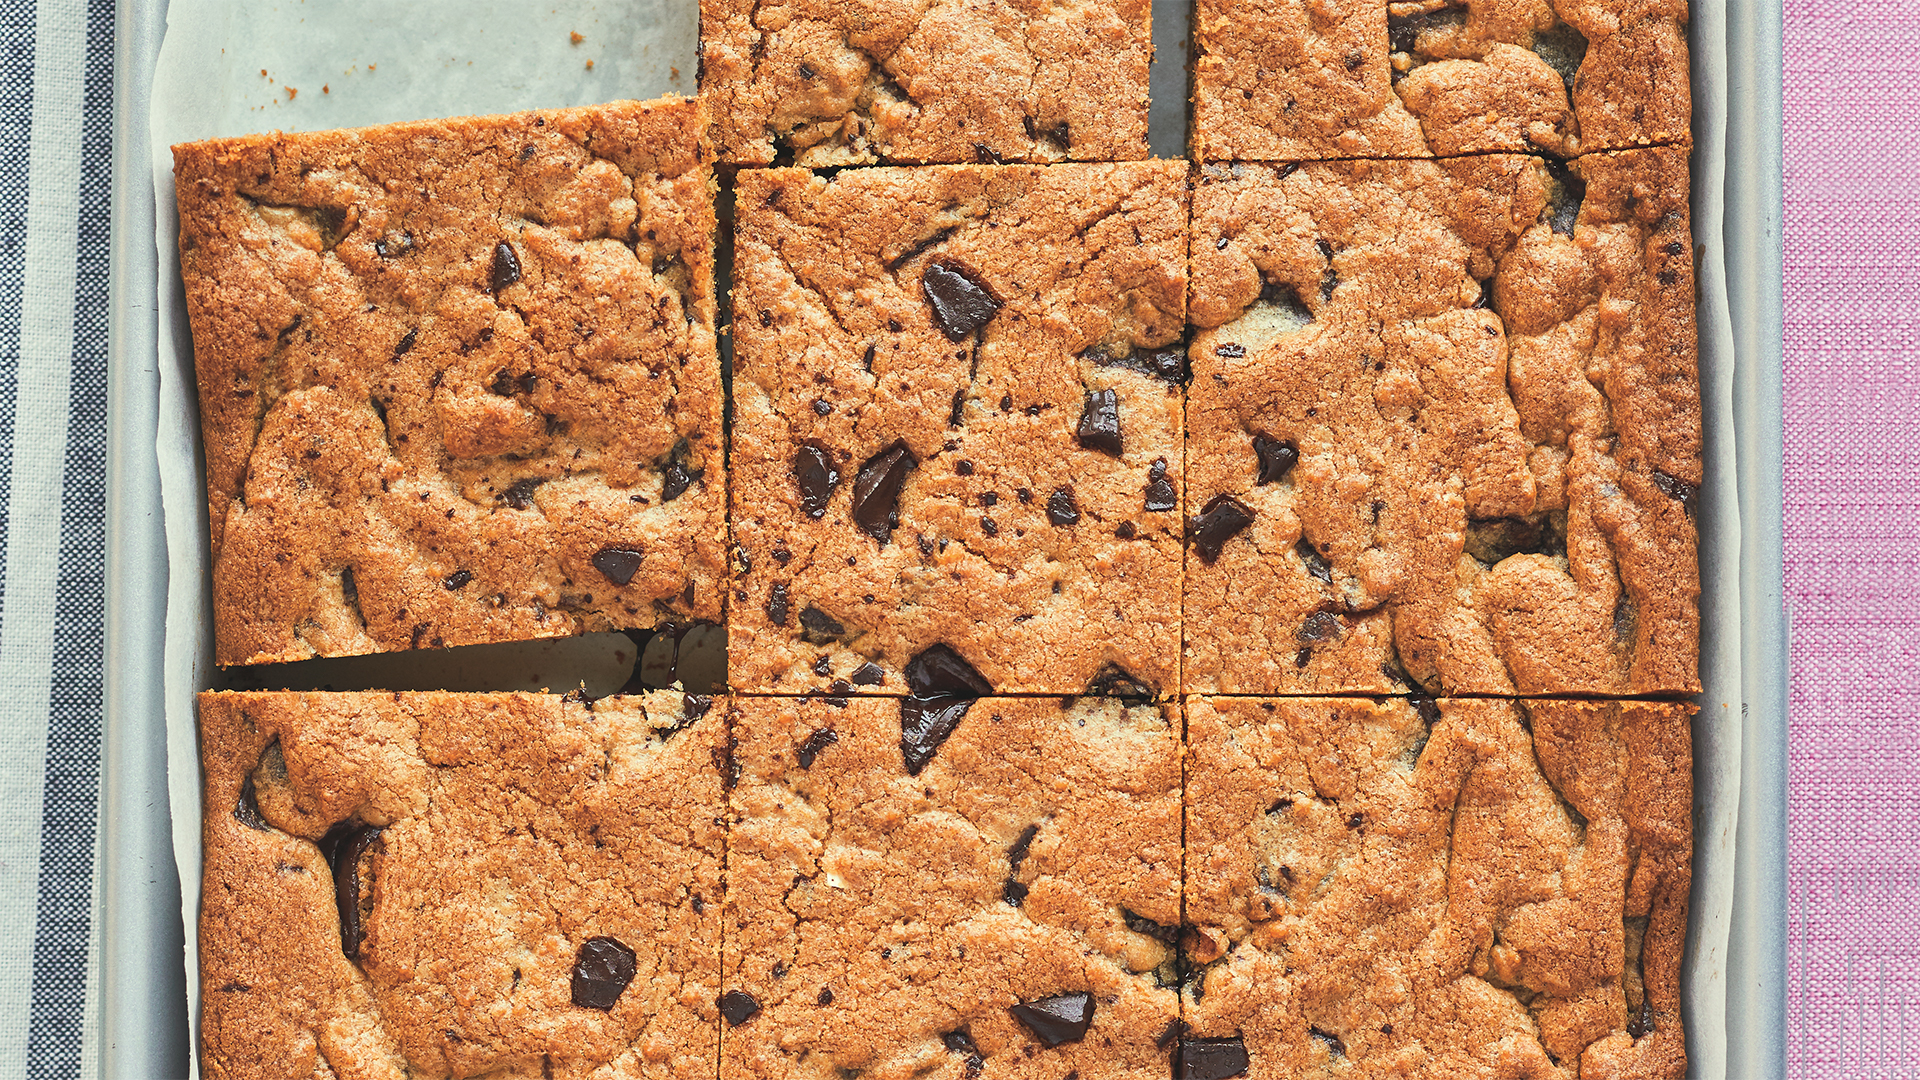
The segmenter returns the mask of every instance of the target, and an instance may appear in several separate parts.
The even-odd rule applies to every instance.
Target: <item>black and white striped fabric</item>
[[[0,0],[0,1077],[72,1077],[96,1072],[98,998],[98,817],[101,758],[109,255],[115,5],[111,0]]]

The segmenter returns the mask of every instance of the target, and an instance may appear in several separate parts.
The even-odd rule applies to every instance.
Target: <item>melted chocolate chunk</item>
[[[731,1026],[738,1026],[747,1022],[761,1010],[759,1004],[751,995],[739,990],[728,990],[718,999],[718,1009]]]
[[[1094,1015],[1095,1005],[1091,994],[1083,991],[1058,994],[1031,1002],[1025,1002],[1009,1007],[1009,1013],[1027,1027],[1044,1046],[1050,1048],[1081,1040],[1085,1036]]]
[[[249,776],[243,779],[238,798],[231,813],[234,818],[249,829],[265,832],[272,832],[272,827],[264,818],[259,811],[253,778]]]
[[[765,610],[770,621],[777,626],[786,626],[790,615],[789,586],[787,582],[776,582],[770,588]]]
[[[589,939],[580,946],[571,975],[571,999],[574,1005],[606,1011],[610,1010],[631,982],[636,972],[635,954],[621,942],[611,937],[599,936]]]
[[[1088,683],[1084,692],[1088,696],[1110,697],[1126,699],[1152,699],[1155,690],[1114,662],[1107,662]]]
[[[810,605],[800,610],[799,619],[802,640],[812,644],[825,644],[836,640],[844,636],[846,632],[844,625],[831,616],[817,608]]]
[[[1650,1005],[1650,998],[1646,996],[1643,989],[1642,1002],[1633,1019],[1628,1022],[1626,1029],[1628,1035],[1637,1040],[1655,1032],[1655,1024]]]
[[[952,733],[973,703],[974,698],[949,696],[921,697],[916,696],[900,699],[901,749],[904,764],[909,776],[918,776]]]
[[[1557,22],[1551,29],[1543,31],[1536,30],[1532,36],[1531,46],[1533,51],[1562,78],[1569,96],[1573,93],[1579,68],[1584,61],[1588,48],[1588,41],[1577,29],[1563,22]]]
[[[343,822],[331,828],[318,845],[327,859],[334,879],[336,904],[340,921],[342,951],[346,958],[357,962],[364,933],[362,922],[361,899],[362,885],[359,864],[384,830],[380,827]]]
[[[884,680],[884,670],[872,662],[866,662],[853,671],[850,678],[853,684],[867,686],[880,685]]]
[[[631,582],[642,562],[642,552],[628,548],[608,547],[596,552],[591,561],[594,567],[616,586],[624,586]]]
[[[898,497],[908,473],[917,467],[918,460],[902,440],[896,440],[893,444],[864,463],[856,475],[852,499],[852,513],[857,526],[884,546],[898,523]]]
[[[1126,908],[1122,908],[1123,921],[1129,930],[1155,939],[1167,944],[1173,944],[1179,939],[1179,928],[1165,925],[1144,916],[1139,915]]]
[[[1194,551],[1209,565],[1217,560],[1226,542],[1252,524],[1253,512],[1230,495],[1223,494],[1215,497],[1204,507],[1202,513],[1191,521],[1188,532]]]
[[[1024,829],[1009,848],[1009,874],[1003,886],[1003,899],[1009,906],[1018,907],[1023,903],[1030,888],[1016,879],[1015,875],[1028,854],[1032,843],[1041,828],[1038,824],[1033,824]]]
[[[1430,729],[1440,722],[1442,716],[1438,701],[1430,695],[1417,690],[1410,693],[1408,700],[1426,727]]]
[[[1653,470],[1650,477],[1655,486],[1670,498],[1681,503],[1689,514],[1693,511],[1699,487],[1659,470]]]
[[[985,696],[993,692],[992,686],[975,667],[949,646],[943,643],[933,645],[911,659],[904,670],[910,693],[921,698],[947,695],[971,697]]]
[[[522,268],[515,249],[505,241],[497,243],[493,253],[490,276],[491,291],[496,295],[505,289],[521,280]]]
[[[1490,566],[1517,554],[1533,553],[1557,556],[1565,554],[1565,538],[1555,526],[1550,515],[1542,514],[1537,516],[1490,519],[1469,519],[1463,546],[1465,553]]]
[[[1553,232],[1571,237],[1574,233],[1587,185],[1566,163],[1547,158],[1543,163],[1553,182],[1547,211],[1549,224]]]
[[[1067,527],[1078,523],[1081,517],[1072,487],[1063,487],[1055,491],[1048,499],[1046,511],[1049,522],[1056,527]]]
[[[1176,1080],[1224,1080],[1245,1074],[1250,1066],[1250,1060],[1241,1035],[1223,1038],[1182,1038],[1176,1053],[1174,1072]]]
[[[1258,468],[1255,481],[1257,486],[1276,482],[1286,477],[1298,462],[1298,449],[1292,442],[1274,439],[1262,432],[1254,435],[1252,444],[1258,459]]]
[[[1075,436],[1080,446],[1118,458],[1123,454],[1117,396],[1112,389],[1086,392],[1083,410]]]
[[[839,740],[834,728],[821,728],[811,733],[796,750],[798,762],[803,769],[809,769],[819,754]]]
[[[801,496],[802,507],[809,516],[817,520],[823,517],[829,502],[842,477],[834,465],[831,453],[823,448],[811,445],[802,445],[796,450],[792,468]]]
[[[699,475],[689,471],[678,460],[669,464],[664,471],[661,499],[662,503],[672,502],[685,492]]]
[[[1317,1027],[1309,1026],[1309,1036],[1325,1044],[1331,1053],[1339,1056],[1346,1057],[1346,1044],[1338,1036]]]
[[[529,509],[533,504],[533,494],[538,487],[547,482],[546,478],[536,477],[526,477],[516,481],[503,491],[499,497],[511,508],[518,510]]]
[[[1215,354],[1220,357],[1230,359],[1242,358],[1247,354],[1244,345],[1237,343],[1224,343],[1215,347]]]
[[[970,271],[956,263],[934,262],[928,265],[923,276],[923,293],[937,324],[950,341],[960,342],[988,323],[998,312],[1002,304]]]
[[[1141,373],[1172,384],[1185,383],[1189,374],[1184,346],[1177,344],[1159,349],[1136,349],[1118,356],[1110,355],[1104,348],[1096,347],[1080,354],[1098,365],[1116,367]]]
[[[1148,483],[1145,489],[1144,510],[1151,512],[1164,512],[1176,509],[1178,503],[1177,494],[1167,478],[1168,464],[1165,458],[1157,458],[1149,469]]]
[[[1324,583],[1332,583],[1332,569],[1330,564],[1312,544],[1303,537],[1295,546],[1295,551],[1312,577]]]
[[[1340,635],[1344,629],[1344,624],[1340,617],[1328,611],[1318,611],[1308,616],[1296,633],[1296,640],[1303,643],[1318,643],[1332,640]]]

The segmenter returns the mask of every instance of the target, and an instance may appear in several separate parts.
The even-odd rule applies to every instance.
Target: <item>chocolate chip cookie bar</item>
[[[925,693],[926,668],[954,659],[980,680],[974,692],[1171,694],[1178,690],[1186,175],[1181,162],[858,169],[823,175],[790,168],[740,172],[734,274],[733,534],[738,546],[729,623],[732,685],[745,692]]]
[[[1690,103],[1686,0],[1372,0],[1336,5],[1283,0],[1251,5],[1237,0],[1196,0],[1191,145],[1195,158],[1206,160],[1316,160],[1363,157],[1428,157],[1494,151],[1542,151],[1564,158],[1592,151],[1690,142]]]
[[[1184,992],[1183,1077],[1305,1076],[1359,1065],[1370,1074],[1418,1077],[1682,1077],[1686,1062],[1678,986],[1691,876],[1689,705],[1654,702],[1223,698],[1189,700],[1185,837],[1189,976]]]
[[[1693,509],[1702,471],[1686,150],[1662,148],[1586,156],[1568,165],[1512,154],[1431,161],[1205,166],[1194,193],[1188,468],[1191,513],[1186,581],[1186,689],[1200,693],[1398,692],[1414,686],[1436,694],[1673,694],[1697,692],[1698,586]]]
[[[199,700],[204,784],[204,881],[199,925],[202,1071],[209,1077],[318,1076],[714,1076],[717,1051],[726,723],[710,699],[667,692],[586,702],[545,695],[210,693]]]
[[[1165,1077],[1179,1013],[1173,985],[1180,909],[1180,733],[1174,708],[1109,699],[949,698],[735,698],[724,991],[721,997],[723,1074],[732,1077],[848,1076],[1157,1078]]]
[[[257,663],[541,637],[722,618],[725,491],[713,280],[714,183],[698,104],[667,100],[308,134],[251,136],[175,147],[182,271],[193,337],[206,454],[218,663]]]
[[[850,5],[831,0],[701,0],[700,89],[711,108],[720,160],[731,163],[827,166],[867,163],[954,163],[1136,160],[1146,158],[1148,66],[1152,54],[1150,0],[1099,0],[1063,6],[1023,0],[985,4],[954,0],[886,0]]]

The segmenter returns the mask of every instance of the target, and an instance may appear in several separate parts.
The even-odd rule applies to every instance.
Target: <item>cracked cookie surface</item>
[[[740,172],[734,274],[733,531],[738,546],[728,626],[733,686],[748,692],[904,692],[911,658],[940,643],[960,653],[998,692],[1079,693],[1104,680],[1167,695],[1177,690],[1182,464],[1182,340],[1186,295],[1186,179],[1184,162],[862,169],[821,176],[800,169]]]
[[[199,699],[204,792],[204,880],[200,921],[202,1067],[209,1077],[687,1077],[715,1075],[719,962],[725,721],[710,700],[668,691],[579,702],[551,695],[421,693],[207,693]]]
[[[1254,1076],[1314,1075],[1565,1078],[1683,1077],[1686,1061],[1678,988],[1690,881],[1691,705],[1652,702],[1195,698],[1188,701],[1186,948],[1192,973],[1184,991],[1184,1017],[1193,1038],[1236,1041]]]
[[[739,164],[792,164],[812,167],[867,163],[1031,162],[1136,160],[1147,157],[1147,91],[1151,22],[1149,0],[998,0],[986,4],[959,0],[701,0],[700,89],[712,112],[720,160]]]
[[[738,781],[732,790],[724,998],[735,1006],[722,1033],[723,1070],[728,1076],[798,1078],[1052,1078],[1165,1077],[1177,1010],[1171,971],[1180,886],[1180,736],[1173,708],[1101,699],[977,699],[911,773],[904,752],[901,700],[740,698],[733,701]]]
[[[1584,157],[1567,168],[1512,154],[1429,161],[1205,166],[1194,194],[1191,386],[1187,415],[1192,540],[1186,570],[1186,689],[1206,693],[1392,692],[1416,684],[1433,693],[1688,693],[1697,691],[1698,581],[1693,505],[1702,475],[1685,150],[1660,148]]]
[[[1568,158],[1584,152],[1690,142],[1691,101],[1685,0],[1362,0],[1333,4],[1312,0],[1280,0],[1255,7],[1233,0],[1197,0],[1191,148],[1199,160],[1316,160],[1363,157],[1427,157],[1491,151],[1540,151]]]
[[[182,269],[193,336],[207,463],[218,662],[253,663],[542,637],[721,617],[725,491],[713,280],[713,181],[696,102],[674,100],[402,124],[364,130],[246,137],[175,147]]]

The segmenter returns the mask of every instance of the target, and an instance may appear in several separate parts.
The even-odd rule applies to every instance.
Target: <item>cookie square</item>
[[[1678,988],[1691,869],[1691,705],[1643,701],[1194,698],[1187,701],[1186,898],[1189,979],[1183,992],[1185,1076],[1294,1076],[1351,1068],[1411,1077],[1621,1075],[1681,1078],[1687,1062]]]
[[[1165,1077],[1179,1013],[1174,988],[1175,931],[1180,921],[1180,741],[1177,708],[1098,698],[795,699],[742,697],[732,701],[735,781],[731,791],[722,1072],[731,1077],[891,1075],[942,1078]]]
[[[713,115],[715,144],[724,163],[815,167],[881,163],[898,164],[1139,160],[1147,156],[1148,71],[1152,53],[1150,0],[1095,0],[1066,7],[1021,0],[995,2],[878,0],[856,6],[821,0],[701,0],[700,90]]]
[[[716,1074],[724,816],[721,783],[726,721],[711,699],[668,692],[585,701],[528,693],[202,693],[199,706],[204,791],[202,900],[199,921],[202,1070],[210,1077],[354,1075],[711,1077]]]
[[[713,281],[714,182],[697,102],[674,100],[401,124],[361,130],[251,136],[175,147],[181,259],[199,389],[211,525],[217,662],[245,664],[545,637],[723,618],[725,480]]]
[[[1196,0],[1190,148],[1198,160],[1320,160],[1367,157],[1412,158],[1504,151],[1549,153],[1565,159],[1593,151],[1690,142],[1691,107],[1685,0],[1539,0],[1519,4],[1502,0],[1364,1],[1334,6],[1301,0],[1248,5],[1237,0]]]
[[[790,168],[739,173],[734,280],[733,528],[738,558],[728,625],[732,684],[743,692],[923,693],[926,667],[952,652],[975,671],[973,692],[1174,694],[1178,686],[1186,205],[1185,163],[1181,162],[855,169],[824,175]]]
[[[1702,464],[1685,150],[1667,148],[1587,156],[1566,167],[1533,156],[1487,155],[1453,160],[1206,166],[1194,193],[1191,389],[1188,403],[1189,557],[1186,568],[1186,687],[1190,692],[1272,694],[1425,691],[1437,694],[1672,694],[1698,691],[1698,585],[1694,511]]]

